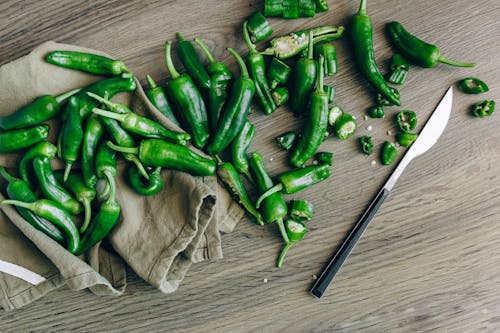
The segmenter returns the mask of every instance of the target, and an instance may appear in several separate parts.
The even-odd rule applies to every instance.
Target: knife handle
[[[310,292],[314,296],[320,299],[347,258],[369,224],[381,205],[390,192],[389,190],[384,187],[379,191],[363,214],[359,220],[345,237],[341,244],[334,253],[313,286]]]

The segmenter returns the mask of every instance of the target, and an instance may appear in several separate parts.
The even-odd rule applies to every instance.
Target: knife
[[[453,91],[453,87],[450,87],[425,125],[417,139],[408,150],[382,188],[376,195],[359,220],[346,236],[329,261],[309,292],[314,296],[320,299],[347,258],[387,196],[406,167],[414,158],[424,153],[432,147],[437,141],[443,132],[447,123],[452,109]]]
[[[42,282],[46,280],[44,277],[23,267],[6,261],[0,260],[0,271],[19,278],[25,280],[33,285],[37,285]]]

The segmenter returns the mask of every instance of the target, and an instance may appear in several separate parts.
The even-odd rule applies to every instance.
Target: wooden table
[[[500,100],[499,24],[500,6],[496,0],[469,1],[465,0],[422,1],[370,0],[367,9],[373,18],[375,50],[379,64],[385,69],[392,51],[383,33],[386,21],[397,20],[424,39],[439,45],[445,56],[478,63],[475,69],[461,69],[440,65],[434,69],[412,68],[406,84],[400,89],[404,108],[415,110],[422,125],[448,87],[467,75],[479,77],[489,84],[490,92],[482,96],[466,95],[456,90],[451,118],[439,142],[427,153],[410,164],[325,296],[319,301],[308,294],[313,279],[393,169],[371,161],[378,160],[377,153],[367,158],[360,153],[356,139],[342,141],[331,137],[321,148],[335,153],[333,176],[327,181],[304,191],[294,197],[310,199],[316,205],[316,213],[309,225],[310,231],[303,241],[291,250],[282,269],[275,268],[274,263],[281,245],[274,227],[258,228],[247,218],[241,221],[234,232],[223,236],[224,260],[194,265],[177,292],[165,296],[129,271],[126,294],[118,298],[96,296],[87,291],[75,292],[62,288],[17,311],[0,313],[0,332],[131,331],[146,332],[279,332],[405,332],[424,331],[447,332],[499,332],[500,322],[500,110],[484,120],[470,117],[469,108],[472,103],[484,99]],[[241,30],[242,19],[263,7],[263,1],[114,1],[22,1],[4,0],[0,5],[0,65],[24,55],[43,41],[53,40],[102,50],[124,60],[141,80],[149,73],[156,79],[165,79],[167,75],[163,59],[163,44],[179,30],[188,38],[199,36],[237,72],[235,62],[224,49],[229,46],[245,53]],[[364,119],[365,111],[374,101],[369,88],[354,66],[346,38],[337,43],[340,70],[336,77],[327,79],[337,87],[336,103],[358,118],[358,136],[368,134],[373,137],[377,151],[384,140],[393,140],[396,131],[392,119],[397,109],[390,107],[384,120]],[[274,175],[286,169],[286,156],[273,142],[275,136],[287,130],[299,128],[300,121],[283,108],[266,118],[257,108],[251,117],[259,132],[251,148],[263,152],[270,172]],[[350,15],[355,14],[359,1],[331,1],[329,12],[310,19],[288,21],[271,19],[276,34],[324,24],[346,24]]]

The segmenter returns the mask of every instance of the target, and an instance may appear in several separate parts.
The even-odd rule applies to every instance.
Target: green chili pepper
[[[421,67],[430,68],[435,67],[439,62],[458,67],[474,67],[475,64],[459,62],[441,56],[439,49],[434,45],[427,43],[412,35],[398,22],[391,22],[386,24],[390,41],[403,56]]]
[[[255,93],[255,86],[254,82],[249,76],[248,71],[243,60],[234,49],[228,47],[228,50],[236,59],[240,67],[241,74],[239,78],[235,80],[232,86],[230,97],[225,105],[218,123],[216,134],[212,138],[207,147],[208,153],[215,154],[225,149],[242,129],[249,113],[252,100]]]
[[[294,19],[299,18],[300,14],[299,7],[299,0],[282,0],[283,2],[283,10],[282,17],[285,19]]]
[[[194,146],[200,149],[204,147],[208,140],[209,136],[209,127],[206,108],[200,92],[190,75],[186,73],[179,74],[173,64],[171,56],[171,42],[167,42],[165,46],[165,54],[167,67],[172,79],[167,83],[166,90],[174,106],[175,110],[183,128],[187,130],[191,135]],[[210,79],[207,73],[208,81]]]
[[[163,180],[161,176],[161,167],[156,167],[150,175],[149,180],[144,181],[140,174],[135,166],[130,166],[127,170],[127,178],[130,185],[136,192],[142,195],[147,196],[153,195],[161,191],[163,187]]]
[[[484,118],[485,116],[489,116],[494,112],[495,106],[495,101],[491,100],[484,100],[484,101],[474,104],[473,107],[472,113],[475,117]]]
[[[212,54],[208,49],[208,48],[199,38],[195,38],[195,42],[197,43],[204,53],[209,62],[207,69],[207,71],[211,78],[211,86],[208,92],[208,117],[211,133],[211,134],[215,134],[217,127],[218,120],[228,96],[230,85],[233,79],[233,75],[232,73],[224,62],[217,62]]]
[[[4,167],[0,167],[0,174],[8,183],[6,189],[7,195],[9,199],[21,201],[30,203],[36,201],[37,199],[35,195],[30,188],[28,182],[14,177],[7,172]],[[36,215],[31,211],[21,207],[16,207],[20,215],[31,225],[36,229],[42,232],[57,242],[61,244],[65,242],[65,238],[61,231],[51,222]]]
[[[357,125],[355,119],[350,115],[345,113],[341,115],[337,118],[337,119],[334,126],[337,137],[342,140],[345,140],[351,137],[355,133],[357,129]]]
[[[395,105],[395,104],[386,98],[381,93],[377,93],[376,102],[378,105],[387,106],[391,106]],[[400,96],[400,92],[395,89],[391,87],[390,89],[394,92],[394,94],[398,99]]]
[[[300,221],[307,220],[311,220],[312,217],[315,209],[314,210],[314,205],[310,202],[306,200],[291,200],[289,204],[289,208],[290,216],[294,219]]]
[[[279,87],[272,91],[272,97],[274,102],[277,107],[281,106],[287,103],[289,99],[289,92],[287,88],[283,87]]]
[[[249,31],[251,41],[254,43],[264,40],[274,32],[270,24],[261,12],[257,11],[252,14],[248,19],[248,33]]]
[[[312,165],[283,173],[277,177],[280,182],[259,196],[256,203],[257,210],[265,198],[272,194],[280,191],[284,194],[293,194],[322,181],[326,179],[330,176],[331,172],[328,164],[320,164],[316,165]]]
[[[253,125],[247,120],[244,125],[244,126],[240,132],[236,137],[231,144],[232,159],[234,167],[238,170],[238,172],[245,175],[250,180],[252,179],[249,172],[247,152],[250,145],[252,141],[255,131],[255,126]]]
[[[381,152],[381,160],[383,165],[389,165],[396,159],[397,155],[397,150],[395,146],[391,142],[387,141],[385,141]]]
[[[391,72],[387,76],[387,81],[393,84],[402,85],[405,81],[407,77],[409,70],[409,65],[407,61],[404,57],[397,53],[391,57],[390,66],[389,65]]]
[[[269,86],[272,91],[279,85],[285,85],[290,77],[292,72],[292,68],[287,64],[275,57],[274,56],[270,62],[269,67],[267,71],[267,77],[269,82]]]
[[[330,126],[334,126],[338,118],[344,113],[342,109],[338,106],[335,105],[329,109],[328,119],[328,123]]]
[[[64,111],[66,116],[61,129],[61,156],[66,165],[64,173],[64,180],[66,180],[73,165],[80,156],[80,153],[84,135],[82,125],[82,118],[80,112],[81,108],[80,105],[81,101],[77,95],[70,98]]]
[[[112,149],[103,140],[99,145],[96,155],[95,162],[97,178],[102,179],[106,179],[106,184],[104,190],[100,193],[99,198],[101,199],[107,197],[109,194],[112,186],[114,186],[114,178],[117,174],[117,155],[116,151]]]
[[[98,181],[97,176],[95,172],[95,157],[97,149],[98,144],[102,137],[105,129],[98,115],[93,114],[87,118],[84,134],[82,146],[81,162],[82,172],[83,177],[85,184],[89,187],[94,187]]]
[[[317,13],[322,12],[324,12],[329,10],[329,8],[328,4],[326,0],[315,0],[316,6],[316,11]]]
[[[336,91],[335,87],[329,85],[325,85],[324,84],[323,89],[328,97],[328,102],[329,104],[334,102],[335,98]]]
[[[372,106],[368,109],[368,115],[372,118],[383,118],[385,115],[384,106],[382,105],[377,105],[379,104]]]
[[[266,75],[266,67],[264,57],[256,50],[255,45],[251,42],[248,31],[248,23],[246,20],[243,24],[243,34],[249,53],[246,59],[249,73],[255,84],[255,90],[263,110],[264,114],[268,115],[272,113],[276,110],[276,106],[272,98],[270,89]]]
[[[156,82],[155,82],[149,74],[146,77],[149,85],[149,89],[145,90],[145,93],[149,100],[158,110],[162,114],[174,124],[180,127],[180,125],[174,114],[167,97],[165,90],[161,87],[157,86]]]
[[[361,147],[362,152],[367,155],[371,155],[373,151],[373,145],[372,138],[369,136],[364,135],[366,136],[362,136],[359,138],[359,142]]]
[[[264,223],[275,223],[277,224],[282,237],[285,243],[289,242],[283,222],[284,217],[287,215],[287,205],[280,193],[274,193],[264,199],[259,210],[263,218]],[[273,182],[266,169],[261,155],[256,152],[252,152],[250,159],[250,167],[259,194],[266,192],[268,190],[274,186]]]
[[[402,131],[405,132],[410,132],[415,129],[417,122],[417,118],[415,112],[408,110],[403,110],[405,111],[400,111],[396,116],[398,128]]]
[[[296,167],[300,167],[306,163],[317,151],[324,138],[328,124],[328,116],[329,112],[328,105],[328,97],[323,88],[323,76],[324,78],[323,64],[324,58],[320,55],[319,68],[319,75],[317,76],[316,89],[310,97],[310,105],[309,110],[306,115],[306,118],[302,135],[294,149],[290,157],[290,164]]]
[[[284,9],[283,4],[283,0],[265,0],[264,3],[264,16],[269,17],[278,16],[282,16],[283,14]]]
[[[463,79],[459,82],[459,87],[464,93],[471,94],[477,94],[484,93],[489,91],[487,84],[479,79],[475,78],[468,77]]]
[[[298,136],[296,132],[290,131],[289,131],[277,137],[276,140],[281,148],[288,151],[289,150],[293,148],[297,141]]]
[[[39,157],[47,157],[49,160],[55,157],[57,151],[57,147],[51,143],[46,141],[43,141],[31,147],[23,156],[19,164],[19,173],[24,181],[29,185],[31,189],[37,188],[33,182],[32,171],[32,163],[34,158]],[[27,201],[25,200],[19,199],[22,201]]]
[[[130,71],[122,61],[111,59],[107,57],[88,53],[73,51],[52,51],[45,58],[46,61],[54,65],[62,67],[91,73],[101,75],[120,75],[126,73],[130,73]]]
[[[314,44],[314,55],[316,60],[319,60],[319,56],[322,55],[324,58],[324,64],[323,64],[325,76],[333,75],[337,73],[337,63],[336,50],[335,46],[331,43],[323,43],[319,44]]]
[[[289,243],[285,244],[278,258],[277,263],[277,267],[281,267],[283,263],[285,257],[290,248],[297,242],[303,238],[307,231],[306,226],[302,222],[288,219],[285,223],[286,232],[290,241]]]
[[[1,117],[0,118],[0,128],[4,130],[18,129],[36,125],[53,118],[59,114],[61,110],[61,103],[73,95],[80,91],[80,89],[75,89],[62,94],[56,97],[49,95],[44,95],[37,98],[30,104],[22,108],[11,114]]]
[[[48,138],[49,130],[49,125],[38,125],[33,127],[25,129],[19,129],[2,132],[0,134],[0,153],[10,153],[18,151],[27,148]]]
[[[314,159],[316,161],[321,164],[328,164],[330,167],[333,163],[333,153],[331,152],[319,152],[315,154]]]
[[[309,42],[308,55],[299,59],[295,64],[293,71],[292,83],[291,108],[294,113],[304,113],[308,102],[310,98],[316,82],[317,72],[317,64],[313,57],[313,51],[312,30],[309,33]],[[322,83],[321,88],[324,87]]]
[[[377,65],[374,54],[372,34],[372,24],[370,16],[367,15],[366,8],[366,0],[361,0],[360,8],[357,14],[353,16],[350,23],[351,25],[349,30],[353,49],[354,58],[361,72],[371,85],[388,100],[395,105],[401,105],[399,97],[395,94],[396,90],[388,86]]]
[[[315,0],[298,0],[299,12],[299,16],[302,17],[314,17],[316,12],[316,5]]]
[[[234,196],[237,198],[239,204],[243,206],[246,211],[255,218],[257,224],[262,225],[264,224],[261,214],[257,210],[249,197],[246,189],[238,173],[232,164],[228,162],[224,162],[218,166],[217,171],[218,176],[232,194]]]
[[[215,162],[211,159],[206,158],[192,151],[187,147],[169,142],[164,140],[156,139],[147,139],[141,141],[139,146],[134,148],[121,147],[108,142],[108,146],[113,149],[120,152],[133,154],[137,155],[140,161],[146,165],[157,167],[159,166],[185,172],[195,176],[209,176],[214,174],[216,170]]]
[[[408,147],[416,140],[418,135],[414,133],[410,133],[402,132],[404,133],[399,133],[397,136],[397,140],[400,146],[407,147]]]
[[[55,225],[65,234],[67,242],[67,250],[72,253],[75,253],[80,243],[80,239],[78,231],[69,213],[60,205],[56,202],[45,199],[41,199],[33,202],[25,202],[14,200],[4,200],[1,204],[8,204],[27,209],[33,212],[34,214],[51,222]]]
[[[186,71],[187,71],[195,83],[201,88],[209,89],[211,84],[210,78],[193,44],[189,41],[184,39],[182,34],[178,31],[176,35],[177,36],[178,42],[176,50],[177,50],[177,54]]]
[[[313,35],[313,44],[321,43],[341,39],[345,30],[343,26],[321,26],[315,28],[293,32],[292,33],[274,38],[270,42],[271,46],[262,52],[261,53],[265,55],[272,55],[282,60],[291,58],[299,54],[308,47],[309,42],[308,37],[311,30]]]

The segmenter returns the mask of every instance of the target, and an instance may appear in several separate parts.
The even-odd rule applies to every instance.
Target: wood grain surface
[[[0,332],[7,332],[301,332],[500,332],[500,109],[489,118],[477,119],[470,116],[470,104],[483,99],[500,100],[500,3],[496,0],[422,0],[418,1],[370,0],[367,9],[373,18],[375,50],[378,62],[384,69],[392,52],[384,32],[385,22],[396,19],[424,39],[440,46],[443,54],[451,58],[478,63],[473,70],[440,65],[433,69],[412,68],[406,84],[400,89],[404,108],[415,110],[422,126],[447,88],[465,76],[477,76],[489,84],[490,92],[481,96],[464,95],[456,90],[451,118],[439,142],[428,152],[410,164],[324,297],[319,300],[310,296],[309,289],[332,252],[394,168],[370,163],[379,156],[366,157],[359,152],[356,139],[341,141],[330,137],[321,148],[335,153],[333,172],[331,179],[293,196],[311,200],[317,208],[308,235],[290,251],[282,269],[273,267],[281,244],[273,227],[258,228],[245,217],[232,233],[223,236],[224,260],[194,265],[177,292],[165,296],[128,270],[128,286],[123,297],[98,297],[87,291],[75,292],[62,288],[19,310],[0,313]],[[198,36],[237,72],[236,64],[225,50],[228,45],[243,53],[246,49],[241,34],[241,25],[244,18],[263,7],[263,1],[208,0],[204,1],[107,1],[3,0],[0,4],[0,65],[26,54],[41,42],[52,40],[99,49],[125,61],[143,83],[148,73],[158,80],[166,79],[163,51],[164,42],[180,31],[188,38]],[[336,77],[327,79],[337,88],[336,103],[358,118],[358,135],[371,134],[377,151],[384,140],[393,140],[395,131],[392,118],[398,108],[388,108],[386,117],[380,120],[364,119],[365,110],[374,102],[369,87],[354,66],[348,40],[337,41],[340,71]],[[283,108],[266,118],[256,106],[251,118],[258,132],[250,150],[261,150],[272,175],[287,169],[285,155],[273,142],[275,136],[287,130],[299,128],[301,121]],[[312,18],[289,21],[270,19],[276,34],[326,24],[345,24],[357,10],[358,1],[329,0],[330,11]]]

